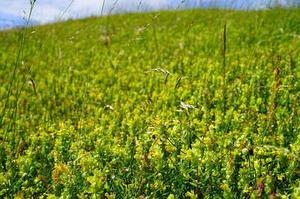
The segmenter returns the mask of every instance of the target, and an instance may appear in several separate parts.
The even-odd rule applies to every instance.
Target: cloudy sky
[[[169,9],[178,9],[178,7],[189,6],[199,6],[201,1],[203,6],[207,6],[211,5],[216,6],[216,5],[226,7],[242,7],[243,9],[252,8],[261,8],[265,7],[269,4],[270,0],[106,0],[105,5],[104,14],[108,14],[113,7],[113,12],[137,11],[138,9],[141,11],[146,10]],[[32,19],[41,23],[45,23],[63,19],[82,17],[93,15],[99,15],[101,12],[102,4],[104,0],[36,0],[36,5],[33,14]],[[18,17],[24,17],[29,10],[30,0],[0,0],[0,14]],[[280,0],[278,1],[282,2],[285,0]]]

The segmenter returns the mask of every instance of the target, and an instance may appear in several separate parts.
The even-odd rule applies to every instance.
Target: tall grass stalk
[[[70,8],[74,2],[76,0],[71,0],[67,7],[65,9],[62,13],[58,19],[61,20],[62,20],[62,19],[66,13]]]
[[[10,97],[12,96],[13,92],[13,87],[15,83],[17,80],[17,71],[19,67],[23,57],[23,53],[26,43],[26,37],[28,33],[29,26],[31,18],[35,4],[36,0],[31,0],[30,3],[30,7],[28,16],[26,21],[26,25],[22,32],[21,33],[21,40],[16,59],[14,66],[12,75],[10,80],[9,85],[5,99],[4,107],[3,108],[1,113],[0,122],[0,128],[2,128],[4,124],[4,119],[7,113],[7,109],[9,109],[8,113],[9,112],[11,112],[11,108],[15,113],[18,103],[18,96],[17,98],[15,101],[15,102],[12,107],[9,107]],[[10,118],[13,123],[17,119],[14,117],[12,118]],[[19,90],[18,85],[16,89]],[[14,112],[12,115],[16,116],[15,115]],[[6,132],[4,137],[6,137]]]
[[[271,92],[271,103],[269,109],[269,114],[268,129],[270,134],[273,134],[275,125],[275,113],[277,106],[277,98],[278,92],[280,88],[281,83],[280,80],[280,69],[281,57],[279,56],[277,56],[276,61],[276,65],[274,71],[274,81],[275,79],[274,85]]]
[[[223,32],[223,48],[222,52],[223,62],[222,69],[223,75],[222,73],[223,79],[223,117],[225,117],[226,113],[227,100],[227,96],[226,91],[227,93],[226,84],[226,72],[227,74],[226,63],[227,47],[227,23],[226,20],[224,25]]]

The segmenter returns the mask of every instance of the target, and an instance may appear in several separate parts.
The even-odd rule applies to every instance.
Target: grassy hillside
[[[175,11],[143,14],[129,14],[70,21],[23,30],[0,31],[0,198],[6,197],[35,198],[39,196],[71,198],[138,198],[197,198],[262,198],[287,196],[297,198],[300,194],[300,22],[300,9],[275,9],[263,11],[240,11],[206,10]],[[24,44],[17,62],[17,58],[23,38]]]

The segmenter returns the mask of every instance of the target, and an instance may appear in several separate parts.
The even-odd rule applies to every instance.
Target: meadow
[[[0,198],[201,198],[300,198],[300,8],[274,8],[260,11],[246,11],[214,9],[194,9],[183,11],[164,11],[149,13],[132,13],[75,20],[28,28],[0,31]]]

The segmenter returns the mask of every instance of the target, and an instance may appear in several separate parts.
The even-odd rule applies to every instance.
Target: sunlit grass
[[[281,196],[297,196],[299,189],[300,119],[299,50],[300,42],[299,9],[287,9],[277,8],[263,11],[240,11],[212,9],[195,9],[187,11],[164,11],[152,13],[121,14],[99,18],[93,17],[86,19],[69,21],[26,29],[26,46],[21,51],[22,57],[18,62],[12,85],[11,76],[15,67],[23,29],[0,32],[0,108],[5,110],[1,117],[0,140],[0,197],[16,197],[27,198],[40,196],[83,197],[151,198],[212,197],[239,198]],[[11,105],[13,112],[6,108],[7,101]]]

